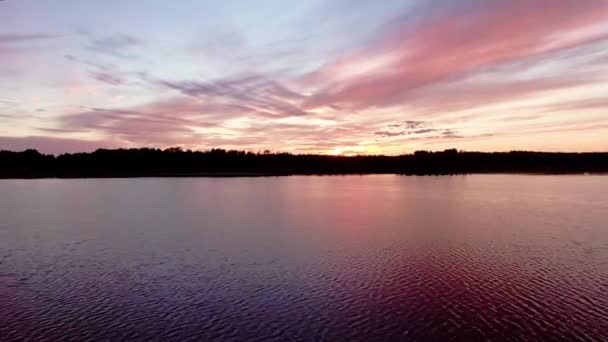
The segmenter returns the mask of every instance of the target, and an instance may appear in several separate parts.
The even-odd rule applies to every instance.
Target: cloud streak
[[[107,36],[103,38],[93,39],[85,46],[86,49],[98,53],[120,58],[130,58],[134,57],[129,52],[134,48],[143,45],[143,41],[133,36],[125,34],[117,34],[115,35]]]
[[[242,113],[272,118],[294,116],[306,116],[310,114],[300,106],[304,96],[290,89],[277,81],[268,78],[262,75],[253,74],[227,78],[208,82],[192,81],[182,81],[150,80],[154,83],[163,87],[180,92],[184,95],[216,103],[227,107],[240,109]]]
[[[460,80],[495,69],[515,64],[520,64],[520,71],[562,52],[595,42],[604,42],[608,37],[608,32],[588,32],[584,31],[608,18],[608,2],[595,0],[568,1],[564,0],[514,1],[510,0],[484,1],[461,0],[457,1],[421,1],[415,14],[417,19],[408,14],[388,24],[377,43],[370,47],[337,62],[328,64],[313,75],[326,83],[307,101],[306,106],[310,108],[337,105],[353,109],[363,109],[376,106],[386,106],[398,104],[407,99],[409,94],[418,90]]]
[[[53,39],[61,37],[60,35],[56,35],[37,33],[33,33],[29,34],[0,34],[0,44],[5,43],[16,43],[36,41],[44,40]]]
[[[117,85],[122,85],[126,83],[126,81],[120,76],[108,73],[109,72],[102,72],[90,71],[89,74],[92,78],[103,83],[116,86]]]

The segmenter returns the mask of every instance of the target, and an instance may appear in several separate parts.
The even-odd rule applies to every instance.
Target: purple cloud
[[[142,41],[132,36],[123,34],[118,34],[116,35],[109,36],[99,39],[93,39],[84,47],[88,50],[121,58],[126,58],[133,57],[128,53],[132,48],[143,45]]]
[[[58,38],[62,35],[55,35],[47,34],[35,33],[33,34],[0,34],[0,43],[16,43],[34,41],[52,39]]]
[[[112,85],[122,85],[126,83],[126,82],[123,77],[119,75],[111,74],[107,72],[103,72],[89,71],[89,75],[94,79],[107,84]]]
[[[306,116],[311,114],[302,109],[301,102],[306,97],[278,82],[261,75],[253,74],[205,82],[197,81],[184,81],[148,80],[169,89],[178,91],[185,95],[214,102],[222,103],[234,107],[241,108],[243,113],[258,115],[264,117]]]

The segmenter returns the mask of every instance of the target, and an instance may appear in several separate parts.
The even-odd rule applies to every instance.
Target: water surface
[[[357,176],[201,179],[0,180],[0,341],[166,340],[187,341],[236,340],[280,341],[461,340],[513,340],[607,341],[608,335],[608,176],[479,175],[446,177]]]

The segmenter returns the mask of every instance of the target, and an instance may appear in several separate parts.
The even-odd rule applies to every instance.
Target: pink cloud
[[[205,127],[214,126],[216,122],[204,121],[212,118],[213,114],[205,115],[211,108],[190,98],[182,97],[171,100],[159,101],[131,108],[121,109],[92,108],[87,111],[68,114],[62,117],[60,123],[61,129],[78,131],[87,130],[99,132],[116,139],[133,143],[151,143],[155,142],[169,144],[186,139],[195,133],[191,127]],[[225,115],[225,108],[222,108],[222,115]]]
[[[457,80],[501,66],[523,62],[522,70],[532,63],[541,61],[573,48],[608,40],[608,32],[590,30],[587,35],[584,29],[597,25],[608,19],[608,1],[598,0],[541,0],[535,1],[513,0],[479,1],[462,0],[446,2],[429,1],[416,14],[419,20],[407,17],[390,24],[373,46],[354,55],[327,65],[308,77],[314,80],[325,80],[326,84],[304,103],[307,108],[337,105],[352,109],[399,104],[411,92],[421,88]],[[354,76],[350,78],[344,75],[344,71],[354,70]],[[363,72],[355,72],[363,67]],[[366,65],[372,69],[365,70]]]
[[[457,111],[510,101],[545,92],[574,87],[585,84],[598,84],[608,80],[606,76],[588,72],[565,72],[561,75],[555,75],[529,79],[515,80],[482,80],[445,82],[428,88],[424,87],[420,89],[413,90],[402,98],[408,105],[417,107],[420,112],[440,116]]]

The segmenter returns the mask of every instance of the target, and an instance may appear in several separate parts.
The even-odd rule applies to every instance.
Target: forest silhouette
[[[214,149],[206,151],[186,151],[175,147],[162,150],[149,148],[105,150],[99,149],[93,152],[55,155],[42,154],[35,150],[27,150],[22,152],[0,151],[0,178],[94,178],[117,177],[183,177],[316,175],[365,174],[440,175],[477,173],[536,173],[551,174],[574,173],[608,173],[608,153],[555,153],[518,151],[485,153],[481,152],[466,152],[453,149],[437,152],[420,151],[410,154],[395,156],[374,155],[352,156],[339,156],[279,153],[256,153],[232,150]]]

